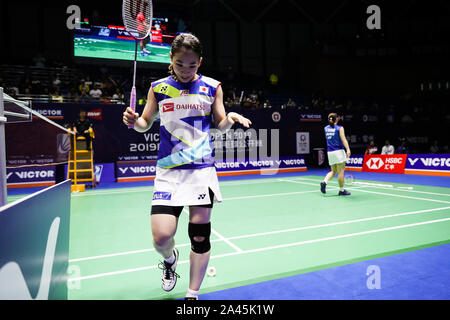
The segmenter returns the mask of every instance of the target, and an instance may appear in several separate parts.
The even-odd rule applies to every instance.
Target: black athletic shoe
[[[175,271],[179,255],[178,251],[175,247],[174,250],[175,260],[173,264],[170,264],[165,261],[161,262],[158,266],[159,268],[163,270],[162,275],[162,289],[166,291],[170,291],[175,287],[177,279],[179,276]]]
[[[351,193],[344,189],[343,191],[339,191],[339,196],[341,196],[344,195],[342,196],[351,195]]]
[[[198,300],[198,297],[185,297],[184,300],[192,300],[193,301]]]
[[[321,182],[320,185],[320,189],[323,194],[327,193],[326,192],[326,185],[328,185],[324,182]]]

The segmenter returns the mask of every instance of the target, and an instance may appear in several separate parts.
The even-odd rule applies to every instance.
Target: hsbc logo
[[[367,167],[370,169],[376,170],[381,168],[384,164],[383,160],[380,158],[370,158],[366,163]]]
[[[174,103],[165,103],[167,104],[163,104],[163,112],[167,112],[174,111]]]

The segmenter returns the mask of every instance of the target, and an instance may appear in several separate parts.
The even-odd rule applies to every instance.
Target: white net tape
[[[3,94],[3,100],[6,102],[13,103],[19,106],[27,112],[28,112],[41,119],[71,134],[75,134],[72,131],[68,130],[62,126],[58,124],[30,108],[29,107],[29,102],[28,102],[17,100],[4,93]],[[8,114],[5,110],[5,114],[8,115]],[[16,114],[15,116],[21,116]]]

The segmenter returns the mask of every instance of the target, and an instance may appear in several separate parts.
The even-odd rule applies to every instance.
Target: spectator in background
[[[401,144],[397,147],[396,152],[396,154],[406,154],[408,153],[408,149],[406,145],[406,141],[403,137],[403,139],[401,139]]]
[[[31,100],[33,99],[31,95],[31,89],[30,87],[26,87],[24,91],[24,95],[19,99],[24,100]]]
[[[385,144],[382,148],[381,154],[386,154],[391,155],[389,154],[394,154],[394,146],[391,145],[389,140],[387,140],[386,139]]]
[[[440,149],[438,145],[438,141],[436,140],[434,140],[434,141],[430,148],[430,153],[434,153],[435,154],[440,152]]]
[[[231,97],[228,97],[224,103],[225,107],[229,107],[233,106],[234,102]]]
[[[76,88],[72,87],[67,93],[65,97],[66,97],[65,100],[71,102],[79,102],[79,94],[77,92]]]
[[[51,100],[54,102],[63,102],[63,98],[60,93],[58,88],[55,88],[53,93],[51,95]]]
[[[122,93],[121,92],[119,88],[116,88],[116,90],[112,97],[112,99],[118,101],[118,102],[122,102],[124,99],[124,94]]]
[[[102,91],[100,89],[98,85],[95,85],[93,89],[91,90],[90,90],[89,94],[92,98],[96,99],[100,99],[102,95]]]
[[[286,102],[286,107],[289,109],[294,109],[296,107],[296,103],[290,98],[289,97],[287,104]]]
[[[267,99],[266,100],[264,103],[263,108],[272,108],[270,101]]]
[[[90,85],[86,84],[85,79],[81,79],[78,89],[80,93],[82,93],[84,89],[87,92],[91,91],[90,90],[89,86]]]
[[[365,154],[372,155],[370,154],[375,154],[378,150],[378,149],[373,140],[371,140],[365,151]]]
[[[60,80],[58,75],[54,76],[56,77],[52,77],[52,85],[55,87],[59,87],[61,83],[61,80]]]
[[[85,87],[83,87],[81,91],[81,94],[79,98],[80,102],[85,103],[83,102],[87,102],[91,99],[90,98]]]

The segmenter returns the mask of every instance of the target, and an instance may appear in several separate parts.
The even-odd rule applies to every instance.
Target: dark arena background
[[[221,81],[225,113],[235,112],[253,121],[249,129],[237,123],[227,134],[210,134],[216,158],[215,164],[224,200],[214,206],[212,217],[212,247],[210,264],[218,272],[204,277],[199,299],[210,300],[448,300],[450,296],[450,210],[450,40],[450,3],[446,1],[399,0],[395,1],[338,0],[332,1],[284,0],[154,0],[151,33],[144,46],[148,52],[137,51],[137,113],[142,114],[151,82],[168,76],[172,40],[180,33],[194,33],[203,44],[203,61],[198,73]],[[67,200],[49,211],[57,215],[65,205],[66,215],[61,220],[56,251],[65,263],[55,261],[48,299],[88,300],[92,299],[183,300],[189,281],[189,246],[186,206],[175,239],[181,255],[177,272],[182,278],[170,294],[160,288],[159,254],[154,250],[149,219],[160,138],[159,118],[147,132],[139,133],[123,124],[122,115],[130,101],[135,43],[123,26],[121,1],[22,1],[0,1],[0,86],[3,90],[6,122],[2,122],[4,153],[0,153],[4,192],[0,212],[34,210],[62,195],[53,189],[65,187]],[[338,198],[338,176],[329,181],[326,195],[320,193],[320,183],[330,170],[324,131],[329,113],[337,113],[351,149],[345,172],[346,189],[353,194]],[[23,299],[25,295],[8,295],[18,285],[8,280],[6,264],[15,260],[33,299],[38,295],[41,268],[26,267],[29,251],[0,249],[0,287],[5,280],[5,292],[0,291],[0,299]],[[93,130],[92,149],[86,152],[91,178],[77,183],[74,160],[76,140],[66,132],[77,120],[80,110],[84,110]],[[52,216],[44,218],[37,238],[26,237],[25,228],[10,235],[18,248],[44,241],[34,254],[43,259]],[[16,207],[31,196],[36,207]],[[0,221],[0,234],[13,219]],[[7,113],[20,112],[26,115],[16,119]],[[385,153],[388,140],[394,151]],[[20,109],[25,104],[37,114]]]

